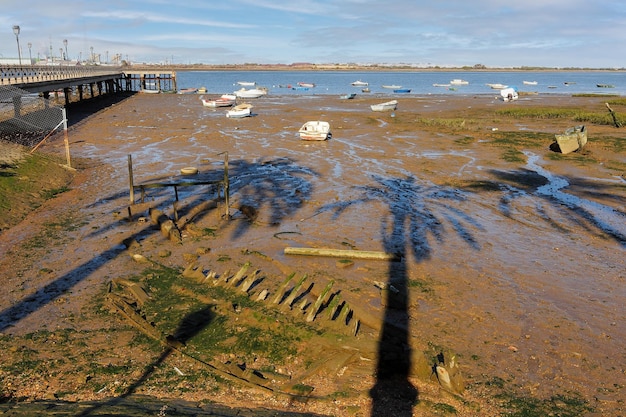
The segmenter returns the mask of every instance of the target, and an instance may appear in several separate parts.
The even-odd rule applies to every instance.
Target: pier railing
[[[13,65],[0,65],[0,85],[19,85],[54,81],[58,81],[123,74],[122,67],[104,66],[91,66],[75,65],[61,66],[29,65],[25,66]]]

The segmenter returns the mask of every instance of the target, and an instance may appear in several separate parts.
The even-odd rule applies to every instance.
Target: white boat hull
[[[330,128],[330,123],[323,121],[308,121],[300,128],[298,132],[302,140],[317,141],[323,141],[328,139],[331,135]]]
[[[397,103],[396,99],[391,101],[379,104],[372,105],[370,106],[372,111],[391,111],[396,109],[397,107]]]

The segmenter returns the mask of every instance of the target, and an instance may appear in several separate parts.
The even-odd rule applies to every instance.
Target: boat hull
[[[398,101],[395,100],[384,103],[372,105],[370,106],[372,111],[380,111],[378,112],[387,111],[391,111],[396,110],[397,106],[397,102]]]
[[[559,134],[555,135],[556,142],[562,154],[566,154],[582,149],[587,142],[587,132],[585,126],[581,125],[566,130],[563,134]]]
[[[328,139],[331,135],[330,128],[330,123],[323,121],[309,121],[304,124],[299,130],[298,132],[302,140],[313,141],[323,141]]]

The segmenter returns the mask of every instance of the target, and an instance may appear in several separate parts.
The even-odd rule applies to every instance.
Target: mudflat
[[[588,144],[580,151],[565,156],[549,148],[555,135],[578,123],[575,118],[521,117],[511,109],[576,109],[582,112],[606,112],[606,97],[528,96],[507,104],[492,95],[399,97],[396,111],[372,112],[369,105],[389,101],[387,97],[360,95],[349,101],[330,96],[268,96],[251,101],[253,117],[229,119],[223,109],[206,109],[196,95],[138,94],[104,109],[72,125],[68,134],[75,173],[70,188],[0,235],[0,274],[5,291],[0,301],[0,393],[7,402],[42,400],[95,401],[135,392],[165,401],[172,399],[333,415],[401,415],[436,415],[454,411],[461,415],[497,416],[515,404],[498,397],[502,392],[556,413],[577,408],[584,415],[616,415],[624,411],[625,338],[626,160],[623,128],[587,122]],[[202,366],[177,351],[159,361],[136,341],[138,331],[120,316],[97,302],[114,280],[141,274],[148,266],[138,258],[186,271],[195,266],[225,276],[236,272],[247,262],[265,277],[259,287],[274,295],[289,274],[308,275],[313,296],[333,281],[333,292],[352,307],[355,318],[341,342],[316,339],[278,367],[308,389],[296,399],[244,384],[188,381]],[[217,196],[216,190],[202,185],[146,189],[145,201],[130,208],[129,160],[135,185],[221,180],[227,160],[230,192],[229,207],[221,200],[203,210],[196,209]],[[453,355],[463,377],[464,390],[452,390],[418,364],[424,358],[435,371],[439,353],[448,362]],[[296,131],[308,120],[329,121],[333,137],[325,141],[300,141]],[[185,218],[180,241],[169,239],[150,220],[149,207],[178,222]],[[407,365],[402,387],[381,383],[382,365]],[[343,250],[340,257],[289,255],[286,248]],[[53,140],[40,151],[64,156],[63,140]],[[350,257],[358,252],[393,254],[393,260]],[[144,379],[146,367],[162,368],[165,376]],[[403,337],[384,341],[388,324]],[[305,323],[306,313],[293,308],[292,316]],[[193,176],[180,173],[186,166],[199,169]],[[115,369],[111,376],[95,372],[94,368]],[[329,364],[313,373],[315,359]],[[27,363],[31,373],[7,364]],[[411,385],[411,395],[393,395]]]

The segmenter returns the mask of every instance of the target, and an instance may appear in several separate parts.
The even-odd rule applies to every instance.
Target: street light
[[[68,40],[66,39],[64,39],[63,42],[65,49],[65,58],[67,61],[68,57],[68,53],[67,50]]]
[[[19,42],[20,26],[18,25],[14,25],[13,27],[13,31],[16,37],[18,52],[19,62],[20,66],[22,65],[21,58],[21,54]]]
[[[30,41],[27,45],[29,50],[29,64],[32,65],[32,56],[31,52],[32,44]]]

